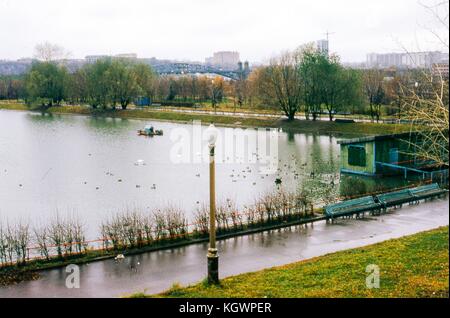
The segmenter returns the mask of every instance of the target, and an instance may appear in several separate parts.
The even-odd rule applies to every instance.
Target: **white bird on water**
[[[138,159],[135,163],[136,166],[143,165],[145,165],[145,161],[142,159]]]

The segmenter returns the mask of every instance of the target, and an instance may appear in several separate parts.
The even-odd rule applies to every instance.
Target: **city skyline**
[[[293,49],[302,44],[326,38],[325,32],[330,32],[330,52],[337,52],[344,62],[364,62],[367,54],[373,52],[385,53],[389,52],[443,50],[440,45],[431,39],[430,29],[439,33],[443,30],[430,23],[431,15],[419,2],[412,0],[403,0],[392,2],[363,3],[351,0],[345,7],[326,0],[321,0],[311,4],[281,0],[276,7],[265,1],[240,3],[233,1],[198,1],[195,5],[176,0],[165,2],[155,1],[150,4],[142,1],[134,1],[131,9],[128,2],[119,1],[108,4],[102,0],[94,3],[82,1],[62,3],[50,0],[28,3],[24,6],[23,1],[0,0],[0,10],[4,12],[0,25],[2,29],[15,28],[15,34],[4,32],[1,43],[6,43],[0,50],[0,59],[17,59],[32,56],[35,45],[47,41],[64,47],[74,59],[83,58],[87,55],[105,54],[112,55],[132,51],[143,57],[155,57],[161,59],[202,61],[216,51],[239,51],[242,60],[260,63],[285,50]],[[39,16],[52,15],[54,19],[41,20]],[[424,4],[435,3],[430,0]]]

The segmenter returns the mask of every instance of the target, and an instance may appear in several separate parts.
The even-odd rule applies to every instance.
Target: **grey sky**
[[[330,50],[341,55],[343,61],[364,61],[366,53],[373,52],[402,51],[401,44],[412,50],[441,49],[424,27],[433,27],[431,15],[415,0],[244,0],[35,0],[0,0],[0,59],[13,59],[32,56],[35,44],[46,41],[58,44],[70,51],[73,58],[81,58],[89,54],[112,54],[133,52],[143,57],[198,60],[202,61],[214,51],[223,50],[239,51],[243,60],[262,61],[283,50],[292,49],[304,43],[324,38],[326,30],[336,33],[330,36]],[[421,0],[426,4],[435,0]]]

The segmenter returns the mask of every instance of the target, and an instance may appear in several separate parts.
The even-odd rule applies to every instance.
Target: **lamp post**
[[[218,266],[218,252],[216,246],[216,218],[215,214],[216,210],[215,203],[215,144],[217,137],[217,133],[216,129],[212,123],[208,128],[209,132],[209,136],[208,140],[209,144],[209,163],[210,185],[210,223],[209,240],[210,242],[207,255],[208,279],[208,284],[219,284]]]

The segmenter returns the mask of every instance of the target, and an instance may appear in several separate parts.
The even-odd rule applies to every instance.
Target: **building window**
[[[354,166],[358,166],[365,167],[366,165],[366,154],[365,147],[363,146],[355,145],[351,145],[349,146],[348,147],[348,164]]]
[[[399,164],[399,153],[398,148],[391,148],[389,151],[389,163],[394,164]]]

